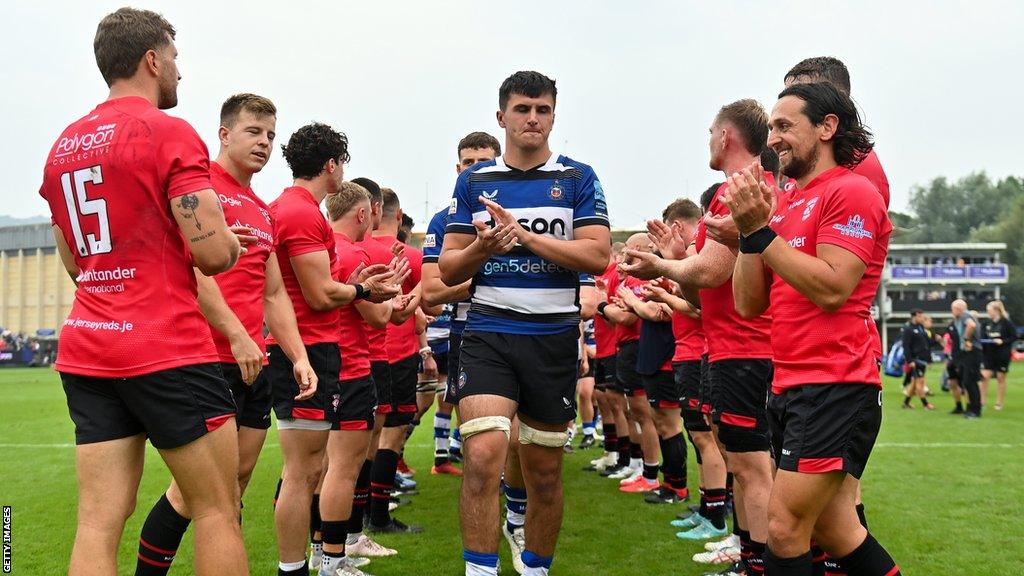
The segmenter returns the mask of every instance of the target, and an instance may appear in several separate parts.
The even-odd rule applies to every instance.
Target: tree
[[[974,172],[951,184],[944,176],[933,179],[926,187],[914,186],[911,191],[910,206],[918,223],[917,227],[894,240],[900,243],[925,242],[962,242],[967,240],[974,231],[996,224],[1013,206],[1018,199],[1024,197],[1024,181],[1016,177],[1008,177],[994,184],[985,172]]]
[[[1024,321],[1024,195],[1018,194],[1012,205],[1002,215],[997,223],[978,229],[971,237],[972,241],[985,242],[1003,242],[1008,247],[1004,253],[1004,261],[1009,264],[1009,281],[1002,289],[1003,299],[1012,318],[1018,323]],[[1016,178],[1008,178],[995,187],[999,189],[1003,185],[1004,193],[1013,194],[1015,185],[1019,191],[1021,180]]]

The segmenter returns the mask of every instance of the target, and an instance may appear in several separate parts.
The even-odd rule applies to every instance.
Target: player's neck
[[[344,235],[354,242],[362,241],[363,235],[359,235],[359,227],[355,222],[343,217],[341,219],[330,222],[330,225],[333,231]]]
[[[302,187],[309,191],[313,196],[318,204],[324,200],[328,193],[327,188],[322,181],[316,179],[312,180],[297,178],[293,180],[293,186]]]
[[[372,231],[371,235],[374,237],[378,237],[382,236],[389,237],[397,237],[398,229],[399,228],[396,224],[394,227],[382,223],[378,229]]]
[[[253,173],[246,169],[236,164],[225,152],[221,152],[216,159],[215,162],[219,165],[230,175],[234,178],[239,185],[246,187],[250,187]]]
[[[796,179],[799,188],[804,188],[810,182],[823,173],[837,167],[831,147],[820,147],[818,158],[813,168],[801,177]]]
[[[552,152],[549,146],[545,144],[543,147],[537,149],[529,150],[511,146],[506,141],[506,152],[502,157],[505,165],[514,168],[521,170],[527,170],[546,163],[550,159]]]
[[[730,156],[724,160],[722,171],[727,178],[734,173],[739,172],[748,167],[754,160],[759,158],[754,155],[747,153],[739,153]]]
[[[111,86],[109,91],[108,100],[134,96],[144,98],[157,107],[159,98],[157,86],[147,86],[132,79],[124,79],[116,82]]]

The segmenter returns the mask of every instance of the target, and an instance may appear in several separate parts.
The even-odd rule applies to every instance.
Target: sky
[[[496,2],[480,1],[237,1],[140,1],[134,6],[159,11],[176,27],[180,69],[179,106],[167,112],[190,121],[216,155],[219,107],[228,95],[251,91],[271,98],[278,107],[278,145],[297,128],[312,121],[324,122],[348,134],[352,158],[345,177],[367,176],[394,189],[421,230],[426,216],[446,206],[454,185],[457,141],[470,131],[485,130],[505,141],[495,119],[498,86],[514,71],[534,69],[556,79],[559,92],[551,148],[594,167],[606,193],[613,227],[631,227],[657,215],[676,196],[697,199],[703,190],[724,177],[708,168],[708,126],[721,105],[743,98],[756,98],[770,111],[787,70],[804,57],[830,55],[843,59],[851,72],[853,97],[877,140],[876,149],[890,180],[893,210],[905,210],[911,187],[941,175],[954,179],[982,169],[994,178],[1023,174],[1024,33],[1024,2],[779,1],[775,2],[619,1],[589,0]],[[5,31],[0,37],[4,83],[0,96],[7,136],[0,140],[5,180],[0,187],[0,213],[23,217],[49,213],[37,192],[45,156],[62,130],[107,97],[107,89],[95,65],[91,44],[98,21],[122,2],[6,1]],[[268,165],[253,181],[254,191],[269,202],[292,180],[277,146]]]

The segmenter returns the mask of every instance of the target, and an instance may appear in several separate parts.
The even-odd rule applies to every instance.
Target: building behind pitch
[[[0,228],[0,327],[5,331],[34,337],[49,338],[58,334],[62,323],[69,313],[74,295],[75,286],[61,263],[49,223],[41,223],[6,227]]]

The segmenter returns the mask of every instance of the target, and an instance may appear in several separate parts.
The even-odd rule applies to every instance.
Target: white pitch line
[[[1017,448],[1024,447],[1024,444],[998,443],[970,443],[948,442],[920,443],[883,442],[874,444],[876,448],[975,448]]]
[[[70,443],[0,443],[0,449],[61,449],[74,448],[76,444]],[[415,448],[421,448],[432,447],[433,444],[419,443],[409,444],[406,447]],[[263,448],[275,448],[279,447],[279,443],[266,443]]]

